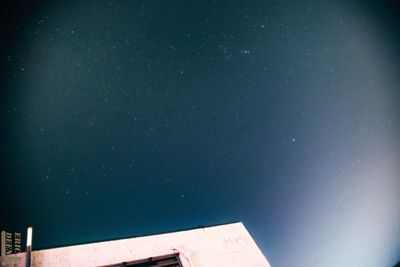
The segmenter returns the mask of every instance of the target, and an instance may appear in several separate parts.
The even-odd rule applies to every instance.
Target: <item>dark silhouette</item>
[[[393,266],[394,267],[400,267],[400,260],[398,263]]]

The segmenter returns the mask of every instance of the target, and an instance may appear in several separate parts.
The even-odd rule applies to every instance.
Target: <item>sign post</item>
[[[32,227],[28,227],[27,232],[26,255],[26,267],[30,267],[31,265],[31,259],[32,241]]]

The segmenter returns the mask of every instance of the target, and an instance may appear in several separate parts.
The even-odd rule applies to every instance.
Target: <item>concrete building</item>
[[[242,223],[238,222],[229,224],[155,235],[122,239],[111,241],[100,242],[33,251],[31,257],[32,266],[36,267],[65,266],[77,266],[81,267],[90,266],[116,267],[121,266],[141,267],[145,266],[184,267],[221,267],[225,266],[234,267],[271,267]],[[25,253],[20,253],[3,257],[1,258],[2,266],[25,266]]]

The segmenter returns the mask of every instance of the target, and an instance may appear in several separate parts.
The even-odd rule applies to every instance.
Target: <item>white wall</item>
[[[180,252],[180,259],[185,267],[221,267],[225,266],[234,267],[271,267],[247,231],[242,223],[233,223],[224,225],[177,232],[141,237],[102,242],[36,251],[32,252],[32,266],[38,267],[57,266],[77,266],[81,267],[88,266],[98,266],[136,260],[141,259]]]

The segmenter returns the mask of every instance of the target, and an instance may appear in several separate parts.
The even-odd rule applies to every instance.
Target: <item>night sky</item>
[[[34,249],[156,233],[237,221],[243,222],[272,266],[350,267],[357,266],[393,266],[400,258],[400,38],[398,10],[394,4],[362,1],[88,1],[11,1],[1,4],[0,78],[1,98],[1,133],[0,228],[6,230],[34,228]]]

